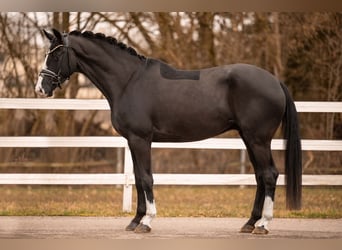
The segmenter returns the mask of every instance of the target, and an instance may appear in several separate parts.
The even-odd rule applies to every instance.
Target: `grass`
[[[15,216],[116,216],[132,216],[134,213],[122,213],[122,189],[111,186],[75,186],[71,187],[59,186],[33,186],[29,187],[21,186],[2,186],[0,189],[0,215]],[[238,188],[240,187],[203,187],[155,186],[155,196],[157,204],[158,216],[163,217],[248,217],[252,209],[255,191],[255,187]],[[284,188],[278,187],[275,200],[274,217],[293,218],[342,218],[342,188],[315,188],[305,187],[303,190],[303,209],[299,211],[290,211],[285,209],[285,195]],[[136,198],[134,194],[133,203],[133,210],[135,210],[135,202]]]

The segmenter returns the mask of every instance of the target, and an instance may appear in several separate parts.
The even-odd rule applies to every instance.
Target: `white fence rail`
[[[110,110],[108,103],[105,99],[47,99],[25,98],[0,98],[0,109],[43,109],[66,110]],[[334,112],[338,113],[342,112],[342,102],[295,102],[296,106],[298,112],[321,112],[325,113],[330,112]]]
[[[0,147],[38,147],[42,148],[49,147],[96,147],[125,148],[125,153],[124,172],[116,174],[0,174],[0,184],[25,184],[29,185],[40,184],[67,185],[94,185],[98,184],[105,185],[124,185],[123,200],[123,211],[131,211],[132,203],[132,186],[134,182],[133,167],[129,149],[126,141],[123,137],[108,136],[102,137],[94,136],[72,137],[45,137],[41,136],[33,137],[29,136],[17,137],[11,137],[4,136],[0,138]],[[73,99],[34,99],[0,98],[0,109],[32,109],[77,110],[109,110],[109,106],[106,100],[102,99],[91,100]],[[254,175],[244,174],[154,174],[155,184],[158,185],[255,185]],[[246,149],[241,139],[223,138],[212,138],[210,139],[194,142],[180,143],[153,143],[152,148],[180,148],[203,149]],[[342,102],[296,102],[297,112],[342,112]],[[302,140],[302,150],[325,151],[342,151],[342,140]],[[303,185],[342,185],[342,175],[303,175]],[[283,140],[274,139],[271,146],[273,150],[283,150]],[[284,177],[282,174],[278,180],[278,185],[284,185]]]

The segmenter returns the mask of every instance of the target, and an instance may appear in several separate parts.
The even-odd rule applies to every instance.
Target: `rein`
[[[57,46],[51,50],[46,53],[46,57],[47,56],[51,54],[58,49],[62,47],[66,48],[66,54],[68,61],[68,70],[69,72],[67,77],[62,76],[61,73],[61,67],[59,67],[59,70],[57,74],[54,72],[48,69],[42,69],[39,74],[39,76],[45,77],[49,77],[51,78],[53,83],[56,83],[59,88],[61,89],[62,87],[61,88],[62,83],[66,80],[69,80],[70,74],[70,70],[69,51],[69,42],[68,35],[69,34],[65,33],[63,35],[63,44],[61,44]]]

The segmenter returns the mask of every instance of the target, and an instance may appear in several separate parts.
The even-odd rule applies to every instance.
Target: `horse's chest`
[[[118,133],[125,137],[126,137],[131,133],[133,133],[139,135],[145,135],[150,130],[151,126],[151,122],[146,115],[146,112],[143,112],[136,109],[131,110],[128,108],[123,108],[112,112],[112,122],[113,126]]]

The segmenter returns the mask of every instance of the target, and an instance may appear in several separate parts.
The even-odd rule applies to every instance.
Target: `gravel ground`
[[[248,219],[240,218],[156,218],[153,222],[153,228],[151,233],[147,234],[136,234],[132,232],[127,232],[123,229],[130,222],[130,218],[126,217],[115,218],[111,217],[8,217],[0,217],[0,239],[245,239],[257,239],[261,238],[266,239],[342,239],[342,219],[279,219],[275,218],[270,225],[270,233],[266,235],[243,234],[238,232],[240,228]]]

